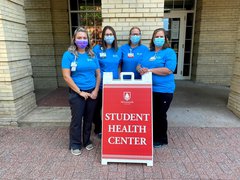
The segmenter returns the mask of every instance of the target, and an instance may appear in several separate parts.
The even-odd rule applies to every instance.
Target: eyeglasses
[[[142,34],[137,33],[133,33],[135,34],[131,34],[131,36],[138,36]]]
[[[113,34],[111,33],[107,34],[104,35],[106,36],[113,36]]]

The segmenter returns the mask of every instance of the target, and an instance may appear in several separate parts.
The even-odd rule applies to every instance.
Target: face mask
[[[131,39],[132,44],[134,44],[134,45],[139,43],[140,39],[140,36],[134,35],[130,37],[130,41]]]
[[[88,40],[86,38],[85,40],[83,39],[79,40],[81,39],[77,39],[76,38],[75,43],[79,49],[85,49],[86,48],[88,44]]]
[[[111,45],[115,39],[114,36],[106,36],[105,35],[104,40],[107,44]]]
[[[154,38],[154,43],[156,47],[162,47],[163,46],[165,42],[165,38]]]

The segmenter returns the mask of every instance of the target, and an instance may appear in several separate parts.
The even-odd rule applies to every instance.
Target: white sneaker
[[[94,149],[94,148],[93,144],[90,144],[86,146],[86,149],[89,151],[93,149]]]
[[[71,149],[71,153],[76,156],[81,155],[81,150],[79,149]]]

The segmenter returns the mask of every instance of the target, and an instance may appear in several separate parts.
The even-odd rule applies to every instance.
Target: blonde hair
[[[77,45],[75,43],[76,36],[78,32],[82,32],[86,33],[88,41],[88,44],[86,48],[85,49],[85,50],[89,56],[94,57],[94,53],[93,53],[91,45],[89,36],[87,30],[84,28],[79,26],[79,27],[76,28],[72,37],[71,44],[68,49],[68,51],[69,51],[75,55],[75,57],[78,57],[78,53],[77,49],[78,49]]]

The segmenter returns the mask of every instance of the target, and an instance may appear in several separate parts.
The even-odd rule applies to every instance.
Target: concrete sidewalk
[[[70,112],[69,107],[38,107],[18,123],[24,127],[6,127],[0,128],[0,179],[108,179],[181,179],[232,179],[240,180],[240,120],[230,111],[226,108],[229,88],[225,87],[211,87],[187,81],[177,82],[177,87],[173,102],[168,114],[169,124],[169,145],[154,150],[154,160],[153,167],[149,167],[144,164],[116,163],[110,163],[106,166],[101,165],[101,146],[100,141],[96,136],[92,135],[92,140],[95,145],[95,149],[89,152],[84,149],[82,155],[77,157],[72,155],[68,149],[68,126],[70,119]],[[44,127],[33,127],[35,126],[46,126]]]
[[[177,81],[176,86],[176,90],[174,96],[173,102],[168,112],[168,118],[170,126],[175,127],[240,127],[240,119],[227,108],[228,96],[230,91],[228,87],[208,85],[200,84],[189,81]]]

